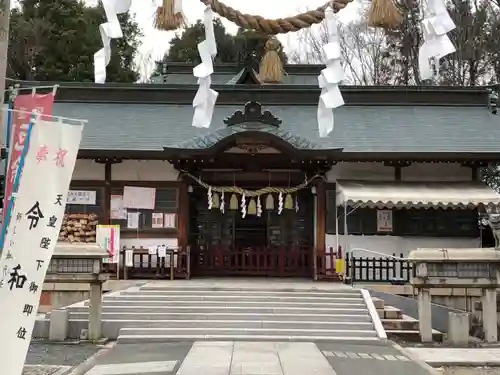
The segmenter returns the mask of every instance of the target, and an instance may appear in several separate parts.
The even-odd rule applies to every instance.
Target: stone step
[[[120,306],[164,306],[170,304],[178,308],[194,308],[217,307],[221,308],[232,307],[250,308],[257,307],[288,308],[316,308],[322,310],[326,310],[330,308],[340,308],[367,309],[364,301],[360,300],[360,302],[298,302],[276,301],[239,301],[235,300],[229,301],[177,301],[151,300],[119,299],[115,300],[103,299],[103,306],[109,305]]]
[[[419,324],[418,320],[405,316],[403,316],[402,319],[381,319],[384,328],[386,331],[393,330],[407,330],[412,331],[419,330]]]
[[[148,290],[125,290],[120,293],[123,295],[137,295],[146,296],[151,295],[174,296],[201,296],[220,296],[218,295],[241,297],[254,296],[277,297],[295,297],[300,298],[305,297],[306,299],[318,297],[323,297],[327,298],[336,297],[361,297],[361,293],[359,290],[337,291],[293,291],[266,291],[256,290],[252,291],[242,290],[202,290],[198,289],[194,290],[172,290],[168,289]]]
[[[245,320],[250,321],[255,320],[266,321],[307,321],[338,322],[371,322],[371,318],[367,311],[364,315],[344,314],[257,314],[253,314],[245,312],[241,313],[225,313],[221,312],[200,314],[200,313],[183,314],[156,312],[141,313],[133,312],[105,312],[101,315],[103,320],[129,320],[134,319],[146,321],[151,320],[169,320],[173,321],[180,320],[204,320],[209,322],[213,320],[223,320],[227,321],[240,320]],[[70,312],[70,319],[74,319],[79,320],[84,319],[88,319],[88,312]]]
[[[217,328],[213,327],[207,328],[194,328],[190,327],[172,328],[150,328],[140,327],[138,328],[123,328],[119,330],[118,342],[121,342],[120,338],[132,336],[150,336],[148,337],[171,335],[184,337],[201,336],[205,337],[210,336],[225,336],[229,337],[246,336],[274,336],[297,337],[301,336],[328,337],[368,337],[377,338],[376,332],[372,329],[363,329],[359,330],[351,329],[297,329],[285,328],[281,329],[275,328]]]
[[[384,308],[382,309],[377,309],[378,314],[381,319],[401,319],[403,315],[402,311],[400,309],[390,306],[384,306]]]
[[[152,306],[161,305],[170,305],[190,307],[217,306],[251,307],[256,306],[295,307],[315,307],[322,308],[341,307],[366,308],[364,300],[360,299],[349,301],[331,299],[327,301],[308,301],[296,300],[288,301],[279,299],[275,301],[265,299],[248,301],[235,299],[219,300],[176,300],[144,298],[137,298],[132,299],[120,297],[109,297],[103,299],[103,304],[136,306],[137,305],[148,305]]]
[[[372,345],[385,342],[376,337],[363,337],[359,336],[355,337],[338,335],[334,336],[291,335],[271,333],[272,334],[256,334],[252,335],[242,334],[237,335],[235,334],[212,334],[208,335],[198,334],[185,335],[183,334],[157,334],[159,335],[120,334],[117,340],[118,343],[128,344],[135,343],[158,343],[169,342],[192,341],[253,341],[276,342],[340,342],[345,345],[351,344],[352,345],[364,343],[368,343]]]
[[[142,314],[160,312],[167,313],[190,314],[220,313],[224,314],[233,313],[262,314],[316,314],[319,312],[322,314],[331,314],[366,315],[368,312],[366,308],[334,307],[323,308],[315,307],[277,307],[273,305],[265,307],[260,305],[250,306],[224,306],[220,305],[216,306],[165,306],[164,304],[156,305],[145,305],[109,304],[104,304],[101,311],[110,313],[114,312],[118,313],[123,312],[138,313]],[[88,312],[88,306],[76,306],[70,308],[70,312]]]
[[[223,301],[228,302],[239,301],[258,302],[262,301],[270,303],[273,302],[296,302],[319,303],[337,302],[338,303],[364,303],[361,295],[348,297],[335,295],[315,297],[309,296],[267,296],[264,294],[254,295],[250,294],[244,295],[234,295],[218,294],[214,295],[194,294],[189,295],[161,294],[149,294],[145,295],[139,294],[132,294],[123,292],[119,295],[103,296],[104,301],[118,300],[145,301]]]
[[[372,322],[333,322],[311,321],[261,321],[257,320],[253,321],[235,320],[228,321],[222,320],[138,320],[134,319],[126,320],[102,319],[102,332],[104,337],[112,340],[116,340],[121,329],[129,328],[140,329],[160,329],[164,331],[188,329],[188,330],[195,329],[199,330],[224,329],[234,331],[239,331],[251,329],[262,329],[283,331],[292,330],[321,331],[326,330],[341,331],[370,332],[373,328]],[[69,322],[69,331],[71,338],[78,338],[82,329],[87,328],[89,322],[85,319],[75,319],[71,318]]]
[[[402,340],[406,342],[421,342],[421,338],[418,329],[416,330],[386,330],[387,337],[390,339]],[[433,338],[433,341],[438,342],[442,342],[444,338],[444,334],[434,329],[432,334]]]
[[[204,284],[189,286],[189,283],[181,284],[170,284],[168,281],[162,284],[147,284],[140,287],[140,291],[158,291],[169,292],[174,291],[183,292],[187,292],[191,291],[204,293],[212,291],[227,291],[248,293],[258,292],[271,294],[278,292],[318,293],[348,293],[359,294],[360,290],[355,288],[339,285],[338,288],[321,288],[320,285],[308,288],[295,288],[292,286],[287,286],[288,283],[284,283],[283,287],[270,288],[265,286],[260,287],[250,284],[243,286],[231,286],[227,285],[223,287],[214,286],[212,287]]]

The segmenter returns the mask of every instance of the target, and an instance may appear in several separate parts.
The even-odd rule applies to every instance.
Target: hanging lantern
[[[238,202],[238,198],[237,198],[236,194],[233,193],[230,199],[229,209],[232,210],[238,210],[239,206]]]
[[[294,204],[293,199],[291,195],[292,194],[287,194],[285,198],[284,207],[285,209],[292,210],[294,208]]]
[[[274,205],[274,199],[272,195],[273,194],[268,194],[268,195],[265,202],[265,209],[268,210],[274,210],[275,206]]]
[[[220,202],[219,195],[218,193],[214,193],[212,197],[212,208],[218,209],[219,207],[220,209]]]
[[[251,198],[249,202],[247,212],[248,215],[257,215],[257,207],[256,202],[254,198]]]

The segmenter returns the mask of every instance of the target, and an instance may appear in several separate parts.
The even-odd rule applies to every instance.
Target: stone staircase
[[[376,308],[387,336],[390,339],[394,339],[409,342],[420,342],[419,324],[418,320],[409,316],[403,314],[401,310],[392,306],[386,305],[382,299],[373,297],[372,299],[373,303]],[[444,335],[441,331],[433,330],[433,340],[437,342],[443,341]]]
[[[199,282],[195,283],[189,282],[179,283],[175,282],[153,283],[105,295],[103,299],[102,330],[105,337],[125,343],[156,342],[191,340],[249,340],[302,341],[330,341],[377,342],[385,338],[380,320],[368,292],[339,284],[302,283],[298,288],[292,283],[248,283],[244,286],[228,283],[219,286]],[[88,324],[88,306],[86,301],[69,307],[69,336],[79,337],[82,329],[86,329]]]

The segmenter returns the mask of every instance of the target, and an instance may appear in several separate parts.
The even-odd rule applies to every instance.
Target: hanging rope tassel
[[[278,40],[275,38],[271,38],[266,42],[265,47],[266,51],[261,61],[259,69],[259,77],[262,82],[270,84],[281,83],[283,80],[284,73],[283,64],[279,55],[277,51],[280,45]]]
[[[186,25],[186,22],[182,11],[181,0],[163,0],[163,4],[157,8],[154,23],[154,27],[159,30],[168,31],[175,30]]]
[[[381,27],[387,29],[393,29],[400,25],[403,20],[403,16],[401,11],[396,5],[393,0],[372,0],[370,8],[368,12],[367,18],[367,22],[369,26],[374,27]]]

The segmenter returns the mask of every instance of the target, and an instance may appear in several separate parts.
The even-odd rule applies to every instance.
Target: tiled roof
[[[317,108],[313,106],[263,106],[263,110],[268,110],[282,120],[281,131],[311,142],[320,148],[343,148],[344,152],[404,152],[408,153],[437,152],[500,153],[500,115],[493,115],[486,107],[418,106],[345,106],[335,110],[335,129],[328,138],[319,138],[317,126]],[[227,128],[222,121],[237,110],[242,110],[243,106],[217,104],[210,129],[198,129],[191,126],[193,109],[190,105],[120,104],[101,104],[55,103],[54,114],[68,117],[89,119],[85,128],[81,148],[89,150],[115,150],[160,151],[165,146],[169,147],[185,145],[199,137],[213,135],[218,129]]]

